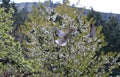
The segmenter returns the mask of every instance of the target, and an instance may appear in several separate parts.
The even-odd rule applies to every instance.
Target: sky
[[[79,4],[78,4],[78,0],[69,0],[71,5],[74,4],[78,7],[85,7],[86,9],[90,9],[91,7],[96,11],[104,12],[111,13],[116,13],[120,14],[120,8],[119,10],[120,5],[120,1],[118,0],[80,0]],[[28,2],[40,2],[38,1],[43,2],[47,0],[45,0],[11,0],[15,2],[15,3]],[[52,0],[54,4],[55,3],[58,2],[62,3],[63,0]],[[77,3],[78,5],[76,5]]]

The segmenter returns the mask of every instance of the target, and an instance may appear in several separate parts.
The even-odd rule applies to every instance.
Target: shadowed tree
[[[116,52],[114,51],[119,52],[120,50],[119,46],[120,44],[120,38],[119,40],[120,36],[120,27],[119,26],[117,17],[112,16],[110,17],[109,18],[109,19],[103,27],[104,27],[103,31],[105,35],[105,39],[108,43],[108,45],[104,48],[107,52],[112,51]]]

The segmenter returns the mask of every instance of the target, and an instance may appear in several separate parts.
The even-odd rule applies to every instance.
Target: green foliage
[[[62,76],[71,76],[76,77],[83,76],[94,76],[96,77],[101,76],[106,77],[110,75],[112,71],[111,70],[115,67],[117,67],[116,59],[119,57],[113,57],[117,54],[113,53],[105,54],[100,52],[100,49],[106,45],[107,44],[104,39],[105,38],[103,34],[101,33],[102,27],[103,26],[99,26],[96,30],[96,36],[89,38],[85,38],[84,36],[89,33],[89,24],[91,19],[88,21],[86,16],[84,15],[80,16],[80,12],[78,9],[74,8],[72,8],[64,4],[62,5],[60,5],[53,9],[48,8],[41,4],[40,3],[38,8],[33,7],[33,11],[28,15],[29,19],[25,24],[26,25],[22,26],[22,32],[27,38],[22,43],[23,47],[27,49],[27,50],[28,51],[24,50],[24,54],[26,55],[26,59],[30,64],[30,65],[33,69],[30,71],[29,71],[27,75],[36,76],[46,77],[51,76],[51,77]],[[52,29],[54,27],[56,27],[62,30],[65,30],[66,28],[73,27],[75,28],[75,30],[71,35],[66,46],[62,47],[58,45],[54,42],[57,37]],[[105,66],[107,63],[111,65],[107,67]],[[99,56],[95,54],[98,52],[100,53]],[[107,72],[106,70],[107,68]]]
[[[5,77],[7,73],[7,76],[14,76],[19,77],[17,76],[30,77],[65,77],[81,77],[79,76],[86,77],[99,77],[97,76],[107,77],[113,74],[113,70],[114,70],[119,67],[119,63],[117,63],[117,59],[120,57],[120,53],[108,52],[107,54],[103,53],[106,51],[101,51],[101,47],[102,48],[107,45],[107,43],[103,33],[101,31],[105,28],[99,25],[103,22],[97,23],[99,22],[98,18],[100,18],[102,22],[102,18],[101,18],[98,13],[95,17],[91,17],[94,16],[92,13],[88,16],[83,14],[81,10],[80,12],[77,8],[72,8],[68,6],[69,4],[68,0],[65,0],[67,1],[63,4],[58,5],[56,8],[52,8],[52,9],[45,5],[39,3],[37,8],[35,7],[31,8],[34,9],[28,15],[29,18],[25,18],[27,17],[21,14],[27,13],[24,10],[20,12],[19,11],[20,16],[14,15],[19,13],[14,13],[12,8],[11,10],[10,7],[7,13],[6,13],[4,8],[0,8],[0,44],[0,76]],[[68,28],[73,27],[75,28],[74,32],[71,34],[66,46],[60,46],[55,43],[55,40],[59,38],[58,37],[53,29],[55,27],[56,27],[64,31]],[[13,23],[19,23],[20,27],[19,25],[18,31],[15,31],[15,35],[21,36],[20,39],[22,41],[16,42],[14,38],[10,35],[13,29],[16,24]],[[86,38],[85,36],[90,33],[90,28],[89,23],[97,24],[96,30],[96,34],[95,36]],[[115,23],[107,23],[107,25],[117,25],[117,21],[115,19],[111,18],[109,22],[115,21],[113,22]],[[17,21],[11,21],[17,18],[18,20],[19,16],[23,21],[21,22]],[[116,28],[106,26],[106,28],[110,28],[106,31],[110,31],[112,29],[116,30]]]
[[[110,19],[105,23],[107,24],[104,24],[104,28],[103,31],[105,35],[105,39],[108,43],[108,44],[104,49],[107,51],[120,51],[120,47],[119,49],[120,43],[120,38],[119,40],[120,36],[120,26],[119,26],[117,17],[112,16],[108,18]]]
[[[14,12],[13,9],[10,9],[8,13],[5,13],[5,9],[4,8],[0,8],[0,22],[1,20],[0,27],[0,73],[3,73],[2,77],[6,76],[14,75],[18,73],[18,74],[22,73],[20,72],[24,70],[22,69],[28,69],[23,67],[26,67],[24,58],[22,54],[21,46],[20,46],[19,42],[15,42],[13,37],[9,35],[11,34],[8,34],[12,31],[12,27],[11,26],[13,22],[11,19],[12,17],[12,13]],[[7,71],[5,74],[4,71]],[[9,75],[8,74],[7,72],[9,72]]]
[[[120,41],[119,39],[120,37],[119,38],[120,33],[120,29],[117,17],[111,16],[108,18],[108,21],[105,21],[103,20],[101,15],[99,14],[101,13],[95,12],[92,8],[91,11],[88,13],[87,18],[89,21],[92,17],[94,21],[95,19],[95,26],[97,26],[102,25],[103,27],[102,33],[103,32],[105,36],[105,41],[108,42],[107,47],[106,45],[103,49],[107,52],[112,51],[120,51],[119,47]]]
[[[102,51],[106,53],[106,54],[112,51],[112,52],[116,52],[118,53],[115,53],[119,55],[120,47],[119,49],[120,44],[119,46],[120,42],[119,37],[120,39],[119,35],[120,37],[120,29],[117,17],[113,16],[110,16],[108,19],[108,21],[103,20],[101,15],[99,14],[101,13],[96,12],[92,9],[88,14],[87,16],[89,17],[87,17],[89,21],[92,17],[95,21],[95,26],[102,25],[103,26],[102,33],[104,33],[105,37],[105,42],[106,40],[107,44],[106,46],[101,48],[101,50],[104,50]],[[119,71],[118,73],[119,70],[117,69],[120,69],[120,67],[116,67],[112,70],[112,74],[110,75],[115,76],[120,75]],[[119,60],[116,61],[119,62],[120,60],[119,59],[120,57],[118,56],[115,58]]]
[[[15,31],[17,31],[17,29],[21,26],[19,25],[24,24],[25,20],[27,20],[27,12],[24,10],[26,9],[24,9],[20,11],[18,11],[18,10],[15,3],[10,1],[11,0],[2,0],[1,7],[4,7],[5,8],[5,12],[8,13],[11,7],[14,11],[12,14],[12,18],[13,24],[12,23],[13,28],[12,35],[17,39],[19,38],[15,36],[15,34],[16,36]]]
[[[91,8],[91,10],[87,15],[87,20],[90,20],[92,17],[94,21],[95,19],[95,26],[103,25],[104,24],[104,20],[103,20],[101,15],[99,15],[101,14],[93,10],[93,8]]]
[[[2,7],[6,8],[5,9],[5,12],[8,12],[10,7],[10,3],[9,5],[10,0],[2,0],[1,8]]]

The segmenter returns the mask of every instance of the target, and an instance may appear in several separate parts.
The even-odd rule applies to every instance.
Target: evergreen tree
[[[87,19],[90,20],[92,17],[95,21],[95,25],[97,26],[100,25],[104,26],[103,27],[102,33],[103,32],[105,36],[105,41],[108,42],[108,45],[103,48],[106,52],[113,51],[120,51],[119,47],[118,47],[120,42],[119,41],[119,33],[120,31],[117,17],[111,16],[108,18],[108,21],[105,21],[103,20],[101,15],[99,15],[101,14],[96,12],[92,9],[88,14],[87,17],[88,15]]]
[[[98,24],[103,26],[102,34],[103,32],[105,36],[105,40],[108,44],[104,47],[100,49],[102,50],[106,53],[108,53],[112,51],[113,52],[117,52],[118,55],[120,50],[119,48],[119,44],[120,44],[119,40],[120,36],[119,38],[120,28],[118,22],[118,21],[117,17],[111,16],[107,19],[109,20],[106,20],[106,21],[102,19],[102,17],[99,13],[95,12],[93,9],[88,13],[87,17],[88,15],[88,20],[92,18],[95,19],[96,23],[96,26],[98,26]],[[115,76],[120,75],[120,72],[119,74],[118,70],[120,67],[117,67],[119,68],[115,68],[112,72],[114,72],[110,75]],[[117,62],[119,62],[120,60],[119,59],[119,55],[118,58]]]
[[[10,7],[10,3],[9,5],[10,0],[2,0],[1,8],[2,7],[6,8],[5,9],[5,12],[8,12]]]
[[[16,6],[14,5],[17,5],[13,2],[10,2],[10,0],[2,0],[1,8],[2,7],[6,8],[5,9],[6,14],[8,12],[11,7],[14,11],[12,15],[13,24],[10,26],[14,27],[11,29],[13,29],[11,33],[11,35],[15,37],[15,40],[20,42],[23,40],[21,39],[23,35],[21,34],[20,25],[24,24],[25,20],[27,20],[27,13],[24,9],[18,12],[18,10]]]
[[[48,8],[41,4],[39,4],[38,8],[33,7],[33,8],[32,12],[28,15],[29,19],[24,26],[20,27],[22,28],[22,32],[25,36],[25,40],[22,43],[23,47],[28,51],[24,50],[24,54],[26,55],[26,58],[31,65],[33,69],[26,74],[26,75],[30,76],[42,76],[42,77],[46,76],[50,76],[54,77],[59,76],[72,76],[76,77],[83,76],[103,76],[105,77],[110,75],[113,69],[117,67],[117,65],[116,61],[119,55],[114,53],[110,52],[107,54],[101,53],[100,50],[103,47],[107,44],[104,40],[104,36],[101,32],[103,26],[99,26],[96,30],[96,35],[92,37],[87,38],[83,37],[88,34],[90,29],[89,24],[91,23],[95,24],[95,19],[91,18],[90,20],[87,20],[87,16],[85,15],[80,16],[81,12],[76,8],[72,8],[68,6],[69,3],[65,4],[61,4],[56,7],[57,8],[52,9]],[[62,30],[64,30],[68,28],[73,27],[75,28],[75,30],[71,35],[66,46],[60,46],[55,43],[55,39],[57,39],[56,33],[52,30],[55,26],[56,27]],[[99,56],[96,55],[97,52],[100,52]],[[106,68],[105,68],[108,63],[110,65]]]
[[[117,17],[111,16],[110,16],[107,22],[106,23],[105,25],[104,23],[104,27],[103,31],[105,35],[105,39],[108,43],[108,44],[104,49],[107,51],[114,51],[119,52],[120,50],[119,45],[120,47],[120,38],[119,40],[120,36],[120,27],[119,26]]]
[[[23,56],[21,47],[19,42],[15,42],[14,39],[10,34],[12,30],[11,24],[12,26],[13,22],[12,19],[11,21],[13,10],[14,9],[10,9],[7,14],[5,11],[5,8],[0,8],[0,22],[1,20],[0,27],[0,69],[1,67],[0,72],[1,73],[0,76],[3,77],[7,77],[14,76],[18,75],[16,74],[21,75],[21,74],[24,70],[28,70],[27,69],[28,64],[27,66],[26,63],[24,59],[24,56]],[[27,68],[24,68],[25,67]]]
[[[90,12],[88,12],[87,16],[87,20],[90,20],[92,17],[94,21],[95,19],[95,26],[103,25],[105,22],[102,18],[103,17],[99,14],[101,13],[99,13],[93,10],[95,9],[91,8]]]

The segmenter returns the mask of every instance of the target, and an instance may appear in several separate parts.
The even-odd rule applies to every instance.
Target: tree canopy
[[[116,29],[113,25],[116,25],[118,30],[118,24],[116,19],[111,17],[108,22],[110,22],[111,23],[99,22],[99,18],[101,22],[103,20],[102,19],[98,13],[93,15],[94,11],[92,9],[92,12],[88,15],[83,14],[84,9],[81,11],[77,8],[68,6],[70,2],[66,2],[63,4],[61,4],[54,8],[50,8],[49,6],[45,6],[44,4],[39,3],[37,7],[32,6],[32,10],[31,12],[27,14],[24,10],[19,12],[20,15],[18,15],[23,22],[19,24],[16,24],[20,27],[13,26],[16,25],[13,23],[18,23],[18,21],[14,21],[13,18],[17,16],[14,12],[16,11],[10,7],[7,13],[5,9],[6,8],[0,8],[0,22],[1,20],[0,27],[0,69],[0,75],[4,77],[6,76],[27,77],[50,77],[65,76],[69,77],[90,76],[96,77],[101,76],[103,77],[114,76],[120,75],[119,73],[114,74],[114,70],[116,71],[119,67],[118,58],[119,60],[120,54],[117,52],[112,52],[110,51],[106,54],[105,52],[106,50],[102,48],[110,44],[111,42],[107,40],[108,36],[107,32],[110,32],[112,26],[113,32],[117,30]],[[63,31],[65,31],[69,28],[73,27],[75,29],[74,30],[69,37],[68,41],[66,46],[61,46],[55,43],[55,39],[59,38],[56,33],[53,29],[55,27]],[[91,22],[94,26],[95,30],[95,35],[91,37],[86,37],[86,35],[90,33],[91,28],[90,26]],[[106,25],[101,26],[101,23]],[[24,14],[28,16],[21,15]],[[14,31],[15,27],[17,29]],[[114,33],[115,38],[116,33]],[[105,30],[107,31],[105,34]],[[108,26],[112,25],[111,27]],[[25,17],[27,18],[22,18]],[[114,39],[109,39],[112,40]]]

